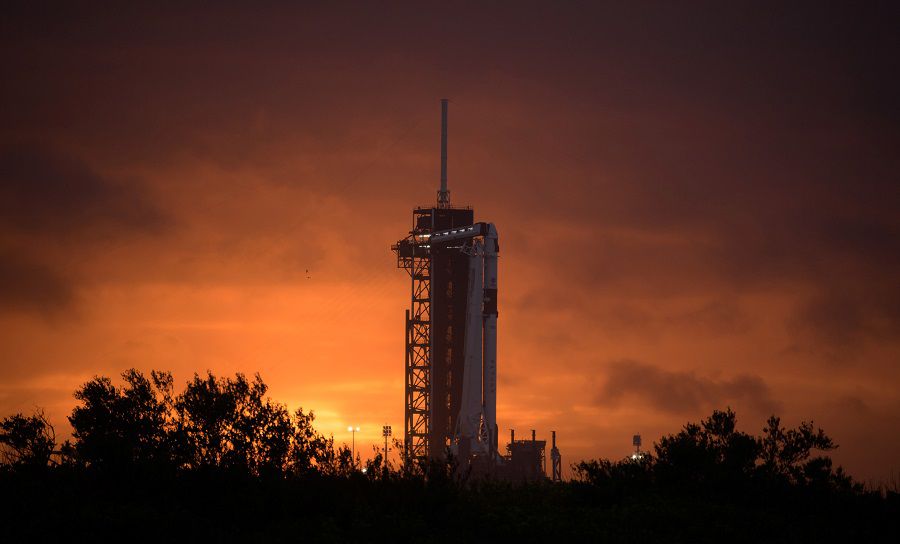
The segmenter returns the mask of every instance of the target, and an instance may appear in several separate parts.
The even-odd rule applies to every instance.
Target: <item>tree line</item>
[[[31,415],[16,414],[0,421],[0,444],[4,466],[8,469],[60,466],[109,471],[145,468],[191,471],[217,469],[238,471],[253,475],[348,475],[358,463],[345,445],[336,448],[332,437],[325,437],[314,428],[314,412],[293,411],[265,396],[269,389],[258,374],[251,380],[239,373],[232,378],[218,378],[210,372],[195,376],[176,394],[171,372],[152,371],[148,377],[134,368],[122,373],[123,386],[116,386],[108,377],[96,377],[80,386],[73,394],[78,403],[68,418],[73,438],[57,445],[54,428],[40,410]],[[692,489],[744,486],[754,484],[799,486],[858,493],[863,488],[824,454],[837,447],[831,438],[808,421],[791,430],[782,426],[779,417],[771,416],[760,437],[736,430],[737,416],[731,409],[715,412],[700,423],[688,423],[679,433],[662,437],[654,446],[654,452],[641,455],[639,459],[581,461],[572,467],[577,481],[606,486],[674,485]],[[379,452],[369,463],[376,472],[390,468]],[[422,467],[406,467],[409,472]]]
[[[349,447],[335,447],[333,438],[327,438],[313,428],[314,414],[299,408],[293,412],[266,396],[268,388],[258,374],[251,380],[239,373],[232,378],[218,378],[211,373],[194,376],[181,393],[175,394],[172,373],[153,370],[148,377],[134,368],[121,374],[124,384],[118,388],[108,377],[96,377],[79,387],[73,395],[79,403],[68,418],[72,428],[72,439],[57,445],[54,428],[41,410],[31,415],[16,414],[0,421],[0,443],[7,469],[30,469],[57,466],[104,471],[143,469],[205,470],[216,469],[245,472],[250,475],[302,475],[314,471],[325,474],[348,474],[354,465]]]
[[[654,452],[634,456],[621,461],[599,460],[582,461],[573,467],[578,479],[598,486],[613,487],[625,485],[638,489],[650,486],[676,487],[684,491],[713,491],[737,493],[757,487],[770,491],[789,487],[811,489],[823,492],[864,493],[864,487],[853,479],[840,467],[835,468],[831,458],[825,453],[837,448],[835,442],[811,422],[804,421],[796,428],[784,428],[779,417],[771,415],[759,437],[736,429],[737,417],[733,410],[717,411],[700,423],[687,423],[679,433],[663,436],[654,446]]]
[[[788,429],[773,415],[758,436],[737,430],[737,416],[730,408],[657,439],[652,450],[636,458],[584,460],[572,465],[574,479],[562,482],[511,482],[468,478],[452,461],[422,465],[402,459],[394,466],[377,454],[365,463],[364,473],[348,448],[314,429],[314,412],[292,411],[267,397],[268,388],[260,377],[195,375],[176,393],[171,373],[154,371],[147,375],[133,369],[123,373],[120,385],[105,377],[95,377],[75,390],[77,404],[68,417],[73,437],[58,444],[53,424],[40,412],[13,415],[0,420],[0,520],[12,541],[46,540],[51,532],[104,540],[111,534],[134,534],[138,529],[153,539],[177,536],[206,541],[297,541],[301,536],[317,541],[374,541],[445,542],[548,538],[618,542],[738,542],[857,541],[876,538],[900,517],[900,495],[895,488],[878,492],[862,487],[827,456],[838,445],[810,421]]]

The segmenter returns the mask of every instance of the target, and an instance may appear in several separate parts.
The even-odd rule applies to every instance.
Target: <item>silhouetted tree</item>
[[[169,429],[172,374],[153,371],[149,380],[139,371],[132,369],[121,374],[126,384],[121,388],[116,388],[108,377],[96,377],[75,391],[75,398],[83,404],[76,407],[68,418],[73,428],[74,452],[79,462],[98,467],[121,467],[151,463],[167,463],[172,459]]]
[[[322,453],[321,461],[317,465],[318,470],[325,475],[334,476],[347,476],[354,472],[355,466],[351,448],[345,444],[335,450],[333,446],[333,437],[328,439],[328,444]]]
[[[636,461],[629,459],[618,462],[599,460],[584,461],[572,467],[578,480],[614,490],[625,486],[629,489],[637,489],[650,483],[677,487],[682,490],[722,490],[732,493],[765,483],[779,482],[786,485],[814,486],[824,490],[839,490],[858,491],[862,489],[826,456],[811,457],[814,450],[828,451],[837,447],[822,429],[815,429],[811,423],[803,422],[796,430],[781,427],[779,418],[771,416],[761,438],[736,430],[736,414],[730,409],[714,411],[711,416],[699,423],[687,423],[678,434],[662,436],[654,446],[655,454]]]
[[[316,431],[313,426],[315,418],[314,412],[304,413],[302,408],[298,408],[293,415],[293,444],[291,450],[290,462],[291,472],[298,476],[306,476],[331,463],[335,456],[333,446],[333,439],[327,439]]]
[[[677,434],[662,437],[655,446],[656,457],[655,471],[661,482],[674,482],[704,486],[712,484],[731,484],[749,478],[755,469],[759,451],[758,439],[750,435],[736,430],[736,415],[730,408],[725,411],[715,410],[711,416],[699,424],[689,423]]]
[[[236,374],[234,379],[218,379],[210,372],[205,378],[195,375],[182,394],[175,399],[176,425],[175,433],[188,467],[216,467],[248,470],[252,474],[283,472],[288,466],[294,430],[290,415],[285,407],[264,397],[267,387],[257,373],[253,382],[249,382],[243,374]]]
[[[781,426],[779,418],[773,415],[768,420],[762,436],[759,440],[761,469],[767,476],[779,478],[793,484],[812,485],[843,489],[858,488],[840,467],[833,469],[831,459],[826,456],[812,456],[813,450],[830,451],[839,447],[825,433],[821,428],[815,429],[812,422],[802,422],[797,429],[787,429]]]
[[[645,455],[638,459],[629,458],[616,462],[605,459],[582,461],[572,466],[575,478],[580,481],[598,486],[627,487],[632,490],[646,488],[652,481],[652,472],[654,461],[650,455]]]
[[[41,410],[37,410],[32,416],[25,416],[20,413],[6,418],[0,423],[0,451],[4,464],[14,467],[46,467],[50,461],[56,444],[55,433],[54,429]]]
[[[364,463],[365,475],[368,480],[375,480],[386,477],[387,473],[386,468],[387,468],[382,450],[376,445],[372,445],[373,458],[367,459]]]

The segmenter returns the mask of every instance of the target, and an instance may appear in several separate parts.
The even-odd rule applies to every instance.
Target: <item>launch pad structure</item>
[[[498,452],[497,399],[497,343],[498,293],[497,282],[499,243],[497,228],[491,223],[475,222],[473,208],[451,206],[447,180],[447,129],[448,101],[441,100],[441,177],[435,205],[413,208],[411,229],[407,236],[391,246],[397,257],[397,266],[407,271],[411,279],[410,306],[406,312],[405,329],[404,454],[406,461],[445,460],[449,454],[460,463],[483,472],[504,477],[531,479],[544,474],[544,441],[531,440],[529,445],[518,445],[514,439],[507,448],[508,456]],[[513,468],[527,465],[527,470]]]

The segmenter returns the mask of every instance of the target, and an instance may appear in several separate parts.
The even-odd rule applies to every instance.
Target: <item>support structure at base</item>
[[[561,481],[561,455],[556,444],[556,431],[551,431],[552,435],[551,464],[551,480],[555,482]]]

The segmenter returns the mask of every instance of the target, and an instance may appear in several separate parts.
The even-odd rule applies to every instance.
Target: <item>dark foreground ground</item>
[[[861,542],[896,537],[900,518],[900,496],[891,493],[886,499],[876,494],[819,494],[808,490],[786,489],[740,493],[691,493],[676,489],[633,489],[578,483],[518,485],[495,483],[464,487],[447,482],[424,483],[421,479],[370,480],[360,475],[347,478],[267,479],[217,473],[168,475],[105,475],[61,470],[32,474],[6,474],[0,478],[3,542],[33,542],[55,540],[243,542],[340,542],[353,541],[430,542],[524,541],[661,542]]]

